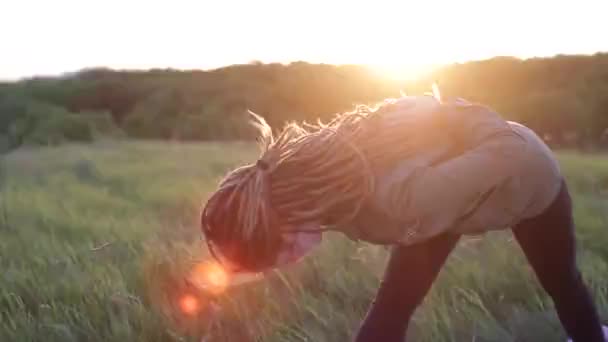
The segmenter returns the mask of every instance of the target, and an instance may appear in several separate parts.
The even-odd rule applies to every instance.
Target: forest
[[[104,68],[91,68],[52,77],[36,77],[0,83],[0,150],[7,151],[26,145],[54,145],[69,141],[87,142],[102,138],[127,138],[182,141],[233,140],[252,138],[252,132],[245,119],[247,109],[262,115],[277,130],[287,121],[312,121],[329,119],[336,113],[348,111],[358,104],[370,104],[389,97],[399,97],[400,93],[419,94],[429,91],[433,83],[437,83],[444,97],[456,96],[483,103],[497,110],[507,119],[517,121],[531,127],[553,146],[570,148],[595,149],[608,146],[608,52],[591,55],[561,55],[544,58],[522,59],[503,57],[442,66],[413,81],[398,81],[383,77],[364,66],[317,64],[294,62],[287,64],[254,62],[208,70],[183,70],[163,69],[141,70],[115,70]]]

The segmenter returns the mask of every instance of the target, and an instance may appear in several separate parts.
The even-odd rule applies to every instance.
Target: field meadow
[[[0,210],[0,341],[348,341],[372,300],[386,261],[387,249],[329,234],[314,253],[293,267],[270,273],[266,278],[242,284],[218,295],[194,289],[185,280],[194,265],[208,258],[197,223],[201,205],[227,169],[256,158],[256,147],[242,143],[175,144],[156,142],[99,142],[89,145],[67,145],[59,147],[17,150],[1,158]],[[463,239],[451,257],[422,307],[418,310],[410,331],[412,341],[566,341],[550,302],[538,283],[509,232],[496,232],[480,238]],[[558,154],[574,195],[581,268],[606,321],[608,317],[608,157],[563,151]],[[178,305],[185,295],[198,297],[196,312],[184,313]]]

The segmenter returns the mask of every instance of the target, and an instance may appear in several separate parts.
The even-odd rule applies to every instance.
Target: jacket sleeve
[[[384,203],[389,214],[404,224],[404,229],[399,240],[402,244],[410,244],[444,232],[474,212],[477,207],[490,195],[494,189],[509,179],[521,162],[523,152],[526,147],[524,138],[517,134],[504,119],[491,109],[478,105],[463,103],[447,105],[440,115],[445,115],[444,119],[451,134],[463,143],[464,151],[455,157],[434,166],[425,163],[411,164],[404,168],[396,168],[394,172],[388,176],[389,181],[384,184]]]

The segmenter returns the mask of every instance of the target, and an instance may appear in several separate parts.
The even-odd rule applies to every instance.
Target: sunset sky
[[[520,57],[547,56],[558,54],[590,54],[600,51],[608,51],[608,21],[604,18],[608,10],[608,0],[551,1],[512,0],[508,1],[481,0],[439,1],[285,1],[201,0],[197,1],[59,0],[7,0],[0,7],[0,80],[36,75],[54,75],[87,67],[104,66],[115,68],[212,68],[255,60],[284,63],[297,60],[338,64],[355,63],[373,65],[397,77],[406,72],[415,73],[430,65],[505,55]]]

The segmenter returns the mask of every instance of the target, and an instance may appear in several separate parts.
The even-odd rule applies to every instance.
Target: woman
[[[577,267],[571,201],[566,183],[550,150],[530,129],[516,123],[506,121],[490,108],[460,99],[443,102],[437,94],[385,101],[375,108],[360,106],[352,112],[339,115],[327,125],[288,125],[275,140],[265,121],[252,113],[260,130],[264,149],[258,163],[239,168],[228,174],[203,210],[200,221],[212,254],[235,272],[243,270],[256,272],[294,262],[319,242],[323,231],[339,231],[354,239],[395,246],[376,297],[356,337],[356,341],[403,341],[411,316],[428,291],[447,257],[461,236],[511,228],[539,280],[554,302],[560,320],[568,335],[576,342],[598,342],[604,339],[598,314]]]

